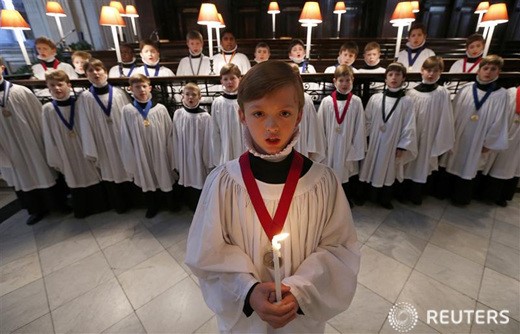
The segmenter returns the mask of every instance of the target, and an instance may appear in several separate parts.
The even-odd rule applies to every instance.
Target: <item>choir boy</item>
[[[214,65],[215,73],[220,73],[220,71],[225,65],[230,64],[235,64],[239,69],[242,74],[244,74],[251,68],[251,64],[249,60],[246,55],[237,51],[238,46],[234,35],[232,31],[226,29],[221,36],[221,43],[222,51],[214,56]]]
[[[255,46],[255,50],[254,55],[255,56],[254,61],[257,63],[263,62],[269,60],[270,56],[270,48],[268,44],[264,42],[260,42]]]
[[[83,51],[75,51],[71,56],[71,58],[73,66],[78,78],[86,78],[85,72],[84,71],[83,66],[88,60],[92,58],[91,54],[87,52]]]
[[[211,153],[211,135],[210,131],[211,121],[211,117],[208,112],[199,106],[201,95],[199,87],[193,83],[189,83],[183,88],[182,99],[183,108],[178,109],[174,112],[172,141],[174,167],[179,174],[179,185],[183,186],[185,191],[185,197],[188,205],[191,210],[195,211],[204,183],[209,172]]]
[[[76,122],[78,112],[75,99],[70,96],[71,86],[70,81],[66,73],[60,69],[46,74],[46,84],[52,96],[53,100],[44,105],[42,111],[42,129],[47,161],[50,166],[64,175],[65,181],[71,192],[73,213],[76,218],[83,218],[89,215],[108,210],[108,199],[101,183],[101,177],[93,162],[86,159],[83,154],[79,132],[79,128]]]
[[[177,69],[177,75],[182,76],[210,75],[210,65],[209,58],[202,53],[203,49],[203,42],[204,42],[202,34],[199,31],[193,30],[188,32],[186,36],[186,43],[188,47],[189,55],[181,59],[181,60]]]
[[[137,68],[136,73],[143,74],[148,77],[164,77],[175,76],[172,70],[160,64],[160,49],[158,43],[149,39],[145,39],[139,42],[140,50],[140,56],[143,62],[143,66]]]
[[[336,89],[330,96],[325,97],[322,101],[318,111],[318,117],[320,125],[324,132],[326,143],[326,157],[324,163],[335,171],[342,185],[344,191],[350,203],[352,198],[357,191],[353,188],[358,184],[359,162],[364,158],[366,147],[366,142],[364,118],[364,111],[361,99],[352,93],[354,74],[351,68],[347,65],[341,65],[336,68],[333,81]]]
[[[437,171],[439,157],[453,147],[454,137],[454,127],[453,114],[449,92],[446,88],[437,84],[444,67],[444,63],[442,57],[432,56],[425,60],[421,68],[422,83],[407,92],[412,99],[416,122],[416,131],[418,152],[416,159],[404,166],[404,180],[400,189],[399,199],[408,199],[413,203],[418,205],[422,203],[423,187],[430,179],[432,172]]]
[[[478,34],[473,34],[467,38],[466,43],[466,57],[458,60],[451,65],[449,72],[452,73],[475,73],[478,71],[480,60],[481,62],[485,43],[485,41],[482,35]]]
[[[245,150],[242,134],[242,126],[240,122],[238,113],[237,92],[241,75],[241,71],[237,65],[231,63],[223,66],[220,72],[221,82],[223,89],[223,93],[213,101],[211,108],[212,122],[211,130],[212,150],[212,167],[221,165],[240,156]]]
[[[316,73],[314,66],[308,63],[308,59],[305,59],[306,53],[305,46],[302,40],[298,39],[293,39],[289,46],[288,53],[288,57],[291,61],[299,66],[300,73]]]
[[[403,167],[417,156],[417,148],[415,120],[411,98],[405,95],[403,85],[406,74],[406,68],[400,63],[392,63],[386,68],[385,81],[388,88],[381,93],[377,93],[370,98],[365,111],[366,133],[369,140],[368,149],[365,155],[359,177],[360,181],[370,185],[375,192],[377,200],[382,207],[389,209],[394,208],[391,203],[392,195],[391,187],[396,180],[403,182]],[[358,194],[362,196],[367,193],[363,191]],[[365,184],[365,190],[371,190]]]
[[[445,191],[450,194],[454,205],[465,205],[469,204],[476,189],[476,182],[477,172],[481,170],[489,157],[490,151],[500,151],[508,148],[508,115],[506,111],[508,98],[506,89],[500,87],[496,82],[503,64],[503,59],[495,54],[482,58],[475,82],[466,84],[457,94],[453,102],[455,127],[455,142],[453,148],[446,157],[446,171],[450,177],[449,188]]]
[[[363,55],[364,59],[365,65],[357,70],[360,73],[384,73],[385,69],[380,66],[380,62],[381,50],[379,43],[375,42],[370,42],[365,46]]]
[[[424,60],[436,54],[433,51],[425,46],[427,34],[426,33],[426,27],[422,23],[414,22],[408,32],[408,41],[405,50],[399,52],[397,62],[401,63],[406,67],[408,72],[420,72]]]
[[[246,75],[240,85],[239,94],[240,116],[247,144],[247,152],[212,171],[207,180],[188,235],[186,263],[198,278],[206,304],[216,315],[220,332],[249,333],[324,333],[326,321],[347,309],[355,293],[360,260],[359,246],[348,203],[336,176],[330,168],[304,157],[293,149],[298,136],[298,127],[304,103],[303,84],[299,76],[283,61],[269,61],[255,65]],[[289,233],[278,251],[273,249],[277,244],[273,236],[282,232]]]
[[[135,71],[138,67],[136,64],[136,58],[134,55],[134,50],[130,44],[121,44],[120,46],[122,62],[110,68],[108,76],[111,78],[128,77],[135,73]]]
[[[359,48],[356,42],[346,42],[341,45],[338,55],[337,62],[335,65],[330,66],[325,69],[324,73],[334,73],[336,68],[340,65],[345,65],[350,66],[354,73],[358,71],[353,67],[353,65],[359,52]]]
[[[173,185],[175,181],[173,169],[171,164],[173,151],[171,145],[170,138],[172,130],[172,121],[165,106],[161,104],[154,104],[151,98],[151,87],[149,78],[141,74],[136,74],[129,78],[129,84],[134,100],[123,108],[121,124],[121,137],[122,149],[121,154],[124,167],[128,174],[132,176],[134,184],[144,192],[147,209],[145,218],[153,218],[158,212],[163,198],[170,206],[173,202]]]
[[[2,57],[0,60],[0,106],[1,110],[0,121],[0,174],[10,187],[14,187],[17,196],[21,203],[22,208],[26,209],[30,215],[26,222],[30,226],[40,221],[49,211],[60,207],[65,209],[65,195],[63,185],[57,182],[57,174],[48,165],[46,161],[42,130],[41,104],[34,94],[26,87],[12,83],[4,79],[3,74],[5,67]]]
[[[122,109],[130,100],[127,94],[120,88],[114,87],[107,82],[107,69],[99,59],[92,59],[83,66],[87,76],[91,84],[90,88],[79,96],[77,102],[79,133],[82,142],[83,154],[88,160],[93,161],[100,172],[103,184],[108,194],[111,205],[118,213],[122,213],[129,209],[132,200],[131,196],[132,190],[131,176],[125,171],[120,153],[123,148],[121,141],[121,129]]]
[[[57,49],[56,45],[53,41],[46,37],[42,36],[43,37],[38,37],[35,41],[35,46],[37,53],[38,63],[32,66],[33,75],[36,79],[41,80],[45,80],[45,74],[49,71],[59,69],[64,70],[71,79],[75,79],[78,77],[74,69],[71,65],[67,63],[61,62],[55,57],[57,53]]]

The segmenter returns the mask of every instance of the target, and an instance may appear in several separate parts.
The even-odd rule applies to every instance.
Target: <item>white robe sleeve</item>
[[[1,140],[0,142],[0,168],[12,168],[12,164],[3,146]]]
[[[91,122],[89,118],[89,113],[84,110],[87,106],[87,102],[84,96],[80,95],[77,102],[78,114],[77,116],[78,120],[78,125],[80,129],[80,133],[83,152],[85,158],[96,163],[99,157],[98,154],[97,147]]]
[[[442,108],[437,111],[441,113],[439,123],[431,151],[431,158],[437,157],[443,154],[452,148],[455,140],[454,122],[452,105],[450,101],[449,93],[446,89],[446,95],[443,101]]]
[[[508,103],[507,94],[506,94],[504,99],[502,99],[496,103],[493,107],[495,111],[495,118],[485,135],[483,146],[487,148],[493,150],[503,150],[507,149],[508,145],[508,133],[507,106]]]
[[[352,105],[352,111],[356,111],[354,133],[352,136],[352,142],[350,145],[350,149],[346,157],[345,161],[359,161],[363,159],[367,148],[366,141],[364,112],[361,100],[359,98],[354,100],[354,96],[352,102],[358,105]]]
[[[48,112],[52,112],[49,105],[42,107],[44,108],[42,118],[42,131],[44,143],[47,162],[49,166],[61,172],[63,171],[63,162],[60,156],[51,128]]]
[[[401,149],[406,150],[402,155],[399,163],[403,165],[412,160],[417,156],[417,141],[416,132],[415,115],[413,111],[412,100],[406,96],[402,98],[403,107],[402,105],[404,114],[402,119],[403,121],[401,129],[401,133],[396,147]]]
[[[137,166],[135,154],[134,149],[134,145],[132,141],[132,136],[131,132],[132,130],[133,124],[129,124],[133,120],[125,115],[128,111],[126,110],[134,107],[132,105],[128,105],[123,108],[122,114],[121,125],[121,158],[125,169],[128,174],[132,177],[137,173]]]
[[[220,111],[215,108],[216,104],[215,101],[212,106],[211,129],[211,144],[212,158],[211,167],[219,166],[221,162],[222,148],[221,138],[220,127],[218,120],[218,114]]]

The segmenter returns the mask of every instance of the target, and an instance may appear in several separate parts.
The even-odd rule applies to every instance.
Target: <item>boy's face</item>
[[[70,96],[70,92],[71,84],[64,81],[50,80],[46,82],[46,84],[53,98],[56,99],[61,100],[69,97]]]
[[[477,41],[470,43],[467,47],[467,52],[469,55],[469,56],[473,58],[478,56],[481,55],[484,49],[484,43],[481,41]]]
[[[151,93],[152,88],[149,83],[145,82],[138,82],[131,85],[130,89],[134,98],[140,101],[145,101],[149,100]]]
[[[132,62],[134,57],[134,55],[133,50],[127,47],[123,47],[122,49],[121,47],[121,54],[122,62],[127,63]]]
[[[483,66],[480,66],[477,72],[477,76],[480,81],[486,82],[491,81],[495,79],[499,76],[500,72],[500,70],[498,66],[493,64],[487,64]]]
[[[56,49],[51,48],[49,45],[42,43],[38,44],[36,44],[36,49],[39,56],[44,59],[49,58],[56,55]]]
[[[299,44],[295,44],[291,49],[289,53],[289,58],[293,58],[300,59],[304,58],[305,54],[305,50],[303,46]]]
[[[145,45],[142,49],[140,55],[143,61],[145,61],[149,63],[155,63],[159,61],[160,54],[156,48],[150,45]]]
[[[386,74],[385,79],[385,81],[388,87],[393,88],[397,88],[401,87],[404,80],[403,72],[399,71],[390,71]]]
[[[239,79],[236,75],[232,74],[226,74],[222,76],[220,81],[225,91],[230,92],[235,92],[238,88],[239,83]]]
[[[423,68],[421,68],[421,73],[422,79],[428,82],[436,82],[440,78],[441,72],[440,68],[436,66],[437,67],[427,69]]]
[[[74,67],[76,72],[80,73],[84,73],[83,66],[83,64],[88,60],[81,58],[83,57],[75,57],[72,61]]]
[[[377,49],[373,49],[371,50],[365,51],[364,55],[364,59],[367,64],[371,66],[377,65],[380,60],[380,51]]]
[[[274,154],[278,153],[284,149],[293,137],[294,132],[300,121],[302,116],[302,110],[299,110],[296,98],[296,90],[294,86],[288,85],[277,90],[257,100],[245,102],[243,108],[239,110],[240,119],[244,126],[247,127],[251,135],[255,149],[260,153],[265,154]]]
[[[224,51],[230,51],[234,49],[237,46],[235,37],[231,34],[230,33],[226,33],[222,36],[221,41],[221,45]]]
[[[349,66],[353,64],[356,58],[356,54],[348,50],[345,50],[339,53],[339,64],[342,65],[347,65]]]
[[[193,89],[184,89],[183,93],[183,97],[182,100],[185,105],[190,108],[194,108],[199,103],[200,99],[200,93]]]
[[[270,56],[270,52],[269,49],[262,47],[257,47],[255,51],[255,60],[258,62],[262,62],[268,60]]]
[[[410,33],[408,39],[412,47],[417,47],[421,45],[425,40],[426,39],[426,35],[423,33],[421,29],[413,29]]]
[[[203,42],[197,39],[188,39],[187,44],[188,47],[190,51],[193,55],[197,55],[201,53],[203,49]]]
[[[99,86],[105,84],[107,80],[107,74],[105,70],[101,67],[99,67],[89,66],[86,72],[86,75],[88,79],[91,83]]]
[[[351,90],[352,89],[353,81],[353,77],[346,75],[345,76],[341,76],[337,78],[333,78],[333,81],[336,88],[340,93],[345,94]]]

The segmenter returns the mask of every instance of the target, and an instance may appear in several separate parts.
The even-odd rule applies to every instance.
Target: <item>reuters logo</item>
[[[417,323],[418,319],[418,314],[414,306],[408,303],[404,302],[399,302],[392,307],[389,312],[388,318],[389,322],[393,329],[399,332],[404,333],[409,331],[415,327]]]

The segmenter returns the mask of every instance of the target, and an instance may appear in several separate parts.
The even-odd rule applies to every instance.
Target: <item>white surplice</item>
[[[246,150],[243,142],[242,131],[242,124],[240,121],[238,111],[239,107],[236,99],[228,99],[221,95],[213,101],[211,108],[211,116],[212,123],[211,127],[212,155],[212,167],[221,165],[228,161],[238,158]]]
[[[201,57],[195,58],[191,57],[191,62],[189,56],[182,58],[177,68],[177,76],[195,76],[199,75],[201,76],[205,76],[210,74],[210,64],[209,57],[203,55],[199,56]]]
[[[382,113],[382,103],[383,93],[379,93],[372,96],[369,101],[365,110],[366,135],[369,136],[369,146],[362,164],[361,170],[359,176],[360,181],[369,183],[375,187],[390,186],[394,183],[396,179],[401,182],[404,176],[404,165],[414,159],[417,154],[417,144],[415,124],[415,117],[411,98],[407,96],[403,96],[400,100],[394,112],[386,123],[383,122]],[[385,115],[389,113],[395,102],[396,98],[386,96],[385,105]],[[396,159],[396,148],[404,149],[400,158]],[[383,127],[386,131],[380,131]]]
[[[218,53],[213,56],[214,62],[214,71],[216,75],[220,75],[220,71],[222,67],[229,63],[235,64],[240,70],[243,76],[251,67],[251,63],[247,56],[242,53],[236,52],[232,55],[224,55],[224,53]]]
[[[477,65],[473,67],[470,72],[469,69],[475,64],[467,62],[466,67],[466,72],[464,72],[464,58],[458,60],[453,63],[449,70],[449,73],[477,73],[479,66]]]
[[[452,150],[447,153],[446,160],[446,171],[467,180],[473,179],[476,175],[478,170],[482,170],[490,153],[482,154],[482,148],[485,147],[491,150],[506,150],[508,143],[508,116],[506,112],[507,98],[507,92],[503,87],[491,93],[486,101],[477,112],[472,91],[474,82],[465,85],[456,96],[453,102],[455,129],[455,142]],[[480,101],[486,92],[479,89],[476,90]],[[470,119],[473,115],[477,115],[479,119],[475,120]]]
[[[516,113],[517,97],[517,88],[513,87],[508,90],[508,102],[506,114],[508,121],[508,148],[502,151],[494,151],[490,152],[486,165],[484,169],[484,174],[488,174],[494,178],[503,179],[510,179],[514,177],[520,177],[520,114]]]
[[[171,143],[172,125],[172,121],[165,106],[161,104],[156,105],[150,109],[147,118],[149,125],[145,126],[143,117],[135,107],[131,104],[127,104],[123,109],[122,113],[121,128],[121,140],[122,148],[121,155],[124,167],[128,173],[133,177],[133,181],[143,192],[160,190],[166,192],[171,191],[175,180],[174,174],[171,162],[173,153]]]
[[[191,113],[185,110],[185,108],[181,108],[174,111],[172,134],[174,162],[173,167],[179,172],[179,179],[178,183],[186,187],[192,187],[198,189],[202,189],[207,176],[210,170],[211,152],[211,117],[208,112]]]
[[[427,177],[434,171],[438,170],[438,162],[439,156],[451,149],[454,142],[454,127],[453,112],[449,93],[446,87],[438,86],[433,92],[420,92],[414,89],[408,91],[407,93],[412,99],[416,122],[416,132],[418,152],[416,159],[409,162],[404,168],[404,178],[419,183],[426,183]]]
[[[404,65],[407,69],[407,72],[420,72],[422,65],[426,59],[432,56],[435,56],[435,52],[428,48],[424,48],[417,57],[417,58],[411,67],[408,60],[408,53],[406,49],[403,50],[398,53],[398,57],[397,62],[399,62]],[[416,53],[412,53],[412,60],[416,55]]]
[[[113,87],[113,98],[110,118],[106,116],[104,112],[98,104],[92,94],[88,91],[83,92],[79,97],[76,106],[78,111],[77,120],[82,144],[83,152],[86,158],[94,162],[96,166],[100,171],[103,180],[117,183],[121,183],[127,181],[131,181],[131,178],[125,170],[121,158],[120,152],[122,151],[121,138],[121,126],[122,110],[124,106],[130,102],[130,99],[124,91],[117,87]],[[98,96],[105,107],[107,106],[109,93]]]
[[[58,170],[64,175],[67,185],[71,188],[78,188],[91,186],[100,182],[101,178],[93,162],[89,161],[84,157],[79,134],[80,129],[76,124],[73,128],[73,136],[71,132],[63,123],[56,112],[51,102],[47,102],[43,107],[42,112],[43,121],[42,126],[47,161],[50,166]],[[70,106],[58,106],[65,120],[69,121],[70,117]],[[77,107],[75,112],[77,120]]]
[[[274,282],[273,270],[264,265],[264,255],[271,252],[271,244],[258,219],[243,181],[238,159],[215,169],[208,177],[192,222],[187,242],[186,263],[197,277],[206,303],[216,314],[220,331],[226,333],[323,333],[326,321],[348,308],[355,292],[360,260],[360,252],[349,206],[339,181],[331,169],[315,162],[308,172],[300,178],[282,231],[290,234],[282,243],[281,253],[283,263],[281,267],[282,283],[290,287],[304,315],[299,315],[283,328],[273,329],[254,312],[249,318],[243,314],[244,301],[249,290],[257,282]],[[270,216],[274,215],[284,185],[266,183],[256,180]]]
[[[332,97],[328,96],[323,99],[318,111],[318,117],[320,125],[324,132],[326,144],[326,157],[324,163],[333,169],[342,183],[347,183],[350,177],[359,173],[359,161],[363,159],[366,151],[366,141],[364,111],[361,99],[357,95],[352,95],[350,104],[346,112],[346,116],[340,125],[336,119],[334,106]],[[346,100],[338,100],[337,103],[339,114],[341,115],[346,104]]]
[[[155,68],[148,68],[148,77],[166,77],[175,76],[174,72],[170,69],[169,68],[161,65],[158,72],[156,76],[155,73],[156,72]],[[146,76],[145,66],[143,65],[138,67],[134,70],[134,73],[138,73],[142,74]]]
[[[32,65],[31,70],[32,68],[33,76],[39,80],[45,80],[45,74],[48,72],[55,70],[51,67],[47,67],[47,72],[40,63],[39,63]],[[67,63],[61,62],[57,66],[56,70],[63,70],[69,77],[69,79],[77,79],[78,75],[75,71],[73,66]]]
[[[33,93],[26,87],[14,84],[10,86],[7,102],[4,101],[4,92],[0,92],[0,98],[10,116],[0,113],[0,172],[4,180],[17,191],[30,191],[36,189],[48,188],[56,184],[57,175],[48,165],[46,161],[42,130],[42,105]]]
[[[317,113],[312,100],[309,94],[304,93],[305,101],[302,118],[299,125],[300,135],[298,140],[295,145],[296,150],[305,156],[316,162],[321,162],[325,157],[325,142],[324,133],[318,123]]]

